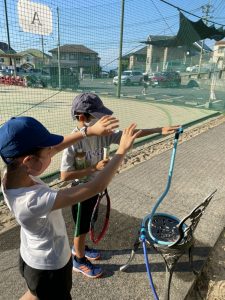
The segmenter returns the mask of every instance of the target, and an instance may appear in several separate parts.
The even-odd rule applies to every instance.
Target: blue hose
[[[171,242],[167,242],[161,241],[155,238],[152,234],[151,227],[153,218],[156,213],[156,211],[158,207],[167,194],[169,190],[171,183],[173,172],[176,153],[176,150],[178,142],[179,136],[183,131],[182,127],[181,126],[175,134],[173,149],[171,157],[170,165],[167,184],[165,190],[159,198],[156,203],[152,210],[151,214],[147,215],[142,221],[140,235],[140,239],[142,242],[143,249],[146,268],[149,280],[150,287],[152,290],[154,298],[154,300],[159,300],[158,296],[156,292],[154,284],[151,273],[148,257],[147,253],[146,240],[146,225],[148,221],[148,233],[150,237],[155,243],[163,245],[167,245],[171,244]],[[178,218],[177,221],[179,221]]]
[[[168,245],[172,243],[159,240],[153,236],[151,229],[153,218],[155,214],[157,209],[167,194],[170,188],[171,183],[172,179],[173,172],[175,160],[176,152],[179,136],[183,131],[182,127],[181,126],[175,134],[173,149],[171,157],[170,165],[167,183],[165,190],[161,195],[154,206],[150,215],[148,215],[149,222],[148,223],[148,232],[151,239],[156,243],[162,245]]]
[[[149,280],[150,288],[152,289],[153,295],[155,300],[159,300],[158,296],[156,292],[152,277],[151,273],[150,268],[148,257],[146,243],[145,233],[145,229],[143,226],[141,229],[141,237],[143,249],[145,262],[146,266],[146,268]]]

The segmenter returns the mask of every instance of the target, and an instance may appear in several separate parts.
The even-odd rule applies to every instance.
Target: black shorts
[[[144,82],[143,85],[144,88],[147,88],[148,87],[148,83]]]
[[[67,264],[63,268],[56,270],[43,270],[35,269],[27,265],[23,260],[20,255],[19,262],[19,267],[21,275],[23,276],[31,293],[35,296],[40,300],[73,300],[70,293],[72,286],[72,258],[70,258]]]
[[[78,235],[85,234],[89,232],[90,224],[92,213],[98,198],[98,195],[95,195],[95,196],[81,203],[80,202],[81,207],[80,224],[77,224],[78,210],[78,204],[72,206],[72,214],[75,225],[75,232],[76,232],[76,228],[77,226],[81,227],[77,230],[78,231]]]

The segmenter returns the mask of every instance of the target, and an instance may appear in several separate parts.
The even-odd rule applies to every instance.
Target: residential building
[[[213,59],[213,63],[217,64],[217,67],[220,69],[224,69],[225,67],[225,41],[223,40],[219,41],[217,41],[214,46],[213,56],[212,61]]]
[[[40,69],[44,67],[49,65],[51,61],[52,57],[49,55],[37,49],[27,49],[27,50],[19,52],[18,55],[20,55],[21,58],[17,62],[17,66],[22,68],[25,69]]]
[[[146,46],[134,52],[128,54],[122,57],[122,68],[123,70],[127,69],[134,70],[139,70],[143,72],[145,71],[146,65],[147,50],[147,46]]]
[[[0,68],[2,68],[4,69],[11,65],[12,65],[12,61],[11,60],[10,55],[17,53],[16,52],[13,48],[9,47],[10,46],[6,43],[2,42],[0,42]]]
[[[66,44],[59,47],[60,55],[60,64],[62,68],[70,68],[74,71],[81,74],[89,74],[98,76],[100,71],[100,59],[97,52],[94,51],[90,49],[83,45],[70,44]],[[58,48],[56,48],[48,51],[52,54],[52,64],[53,66],[58,64]]]
[[[200,42],[196,42],[189,46],[167,47],[160,47],[149,44],[147,47],[146,72],[150,73],[155,71],[159,71],[169,69],[167,68],[173,69],[174,65],[174,70],[185,71],[186,66],[195,65],[199,63],[201,50],[203,45],[203,62],[208,62],[210,58],[211,54],[211,49],[204,43]],[[163,36],[149,35],[147,42],[150,41],[166,40],[172,38],[172,36]]]

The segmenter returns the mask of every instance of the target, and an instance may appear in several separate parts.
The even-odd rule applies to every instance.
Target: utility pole
[[[209,0],[208,4],[202,6],[201,9],[202,7],[203,16],[202,18],[206,25],[208,25],[208,21],[210,17],[211,9],[212,9],[211,0]],[[198,74],[200,74],[202,61],[203,53],[204,44],[204,40],[202,40],[201,50],[200,54],[199,65]]]
[[[121,0],[121,19],[120,36],[120,43],[119,56],[118,73],[118,80],[117,93],[117,97],[120,98],[121,86],[121,82],[122,64],[122,53],[123,41],[123,37],[124,19],[124,12],[125,0]]]
[[[8,0],[4,0],[5,17],[6,23],[7,36],[8,48],[8,52],[10,53],[11,46],[10,41],[9,27],[8,16],[7,6],[7,2],[6,1]],[[10,65],[12,65],[12,61],[10,57]]]
[[[61,89],[61,70],[60,55],[60,30],[59,15],[59,9],[57,6],[57,23],[58,27],[57,25],[58,29],[58,46],[57,44],[58,52],[58,82],[59,80],[58,85],[60,91]]]
[[[45,62],[44,46],[44,42],[43,35],[41,35],[41,39],[42,49],[42,73],[43,75],[43,70]]]

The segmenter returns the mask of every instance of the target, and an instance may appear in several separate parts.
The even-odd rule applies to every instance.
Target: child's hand
[[[102,160],[97,163],[96,163],[95,167],[96,171],[98,171],[102,170],[109,161],[109,159],[104,159],[106,160]]]
[[[87,135],[89,136],[93,135],[102,136],[109,135],[113,133],[113,131],[119,127],[119,120],[112,116],[104,116],[99,120],[92,126],[87,128]]]
[[[134,133],[136,126],[136,124],[132,123],[129,127],[124,129],[121,138],[119,146],[117,153],[118,154],[123,154],[127,152],[132,146],[135,139],[135,138],[139,136],[141,132],[141,130],[140,130],[135,133]]]
[[[172,134],[173,133],[179,129],[180,125],[175,125],[177,126],[163,127],[162,128],[162,135]]]

